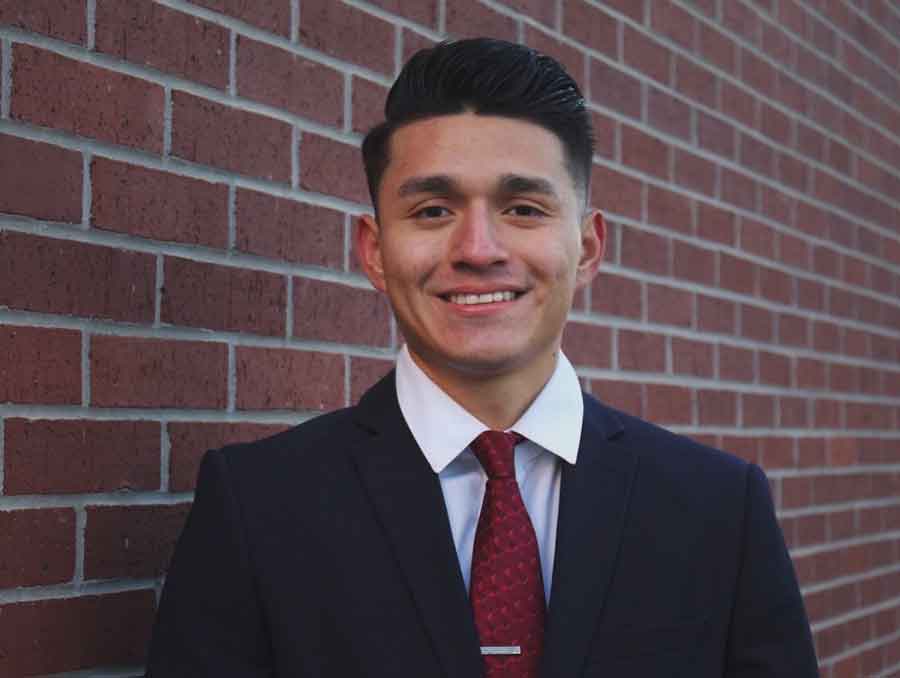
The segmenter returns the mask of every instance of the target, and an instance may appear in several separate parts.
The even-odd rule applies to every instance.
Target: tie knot
[[[487,474],[489,479],[509,477],[515,477],[514,454],[514,446],[524,439],[519,433],[490,430],[482,433],[469,445]]]

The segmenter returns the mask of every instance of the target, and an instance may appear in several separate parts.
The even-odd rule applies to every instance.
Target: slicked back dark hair
[[[470,112],[477,114],[514,118],[536,124],[550,131],[562,142],[568,169],[577,192],[587,201],[593,145],[590,116],[578,86],[557,61],[526,46],[488,38],[476,38],[442,43],[417,52],[406,64],[389,92],[385,105],[385,121],[370,130],[363,141],[362,152],[370,195],[377,212],[378,189],[390,159],[390,140],[394,132],[406,124],[432,117]]]

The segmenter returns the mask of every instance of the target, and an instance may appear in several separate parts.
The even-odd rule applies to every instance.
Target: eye
[[[438,219],[449,215],[450,214],[448,209],[439,205],[430,205],[422,208],[414,213],[414,217],[422,219]]]
[[[546,213],[533,205],[527,204],[517,204],[509,208],[506,212],[518,217],[533,217],[546,216]]]

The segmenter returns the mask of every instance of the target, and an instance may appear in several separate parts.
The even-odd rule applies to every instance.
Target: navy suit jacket
[[[148,664],[148,676],[340,678],[364,677],[477,678],[483,671],[477,636],[450,531],[440,484],[401,418],[392,373],[373,387],[357,406],[328,414],[268,439],[209,452],[202,462],[193,508],[175,552],[161,598]],[[818,675],[808,624],[791,563],[775,518],[767,481],[760,468],[607,407],[587,395],[577,465],[563,464],[556,552],[542,669],[543,677],[807,678]]]

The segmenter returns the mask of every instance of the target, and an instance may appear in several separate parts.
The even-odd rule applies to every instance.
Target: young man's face
[[[602,255],[605,228],[599,212],[585,216],[565,162],[563,146],[554,134],[534,124],[514,119],[467,113],[429,118],[400,128],[391,138],[390,159],[379,190],[379,220],[360,218],[356,241],[365,271],[375,287],[387,293],[413,358],[438,382],[445,375],[485,377],[531,370],[550,372],[575,290],[592,279]]]

